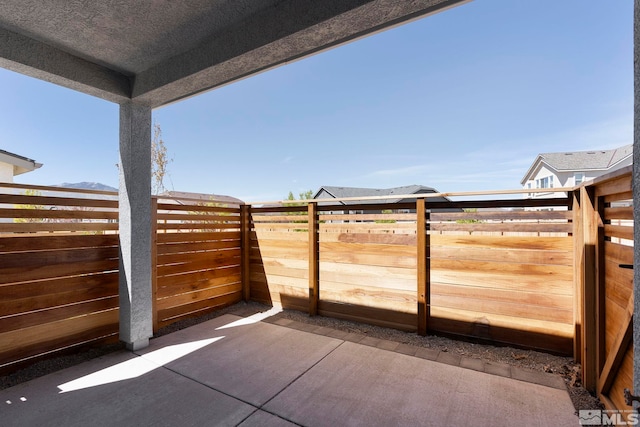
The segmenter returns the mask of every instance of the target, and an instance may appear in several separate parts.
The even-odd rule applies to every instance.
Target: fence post
[[[584,264],[584,241],[583,216],[580,198],[580,189],[572,191],[571,205],[573,228],[573,244],[574,280],[574,317],[573,357],[576,363],[582,364],[583,356],[583,352],[582,337],[584,328],[583,323],[584,314],[583,310]]]
[[[152,314],[153,332],[156,333],[159,327],[157,303],[158,279],[157,271],[158,259],[158,197],[152,197],[151,204],[151,260],[152,264],[151,269],[152,295]]]
[[[251,231],[251,217],[250,213],[251,205],[241,205],[240,208],[241,249],[241,270],[243,297],[244,301],[248,302],[251,298],[250,287],[250,253]]]
[[[428,328],[428,321],[430,314],[430,273],[429,238],[427,230],[428,225],[427,220],[426,203],[425,199],[416,199],[416,211],[417,219],[416,224],[417,230],[417,282],[418,320],[417,329],[419,335],[426,335]]]
[[[582,186],[580,190],[580,201],[582,214],[583,238],[582,264],[583,268],[583,296],[582,319],[583,334],[582,338],[583,350],[582,358],[583,374],[583,384],[587,390],[594,392],[597,385],[598,369],[598,326],[597,300],[598,296],[597,287],[596,264],[597,260],[596,253],[596,248],[598,237],[597,206],[593,187]]]
[[[317,208],[317,202],[308,202],[308,220],[309,242],[309,312],[310,316],[314,316],[318,314],[319,291],[319,237],[318,232],[319,224]]]

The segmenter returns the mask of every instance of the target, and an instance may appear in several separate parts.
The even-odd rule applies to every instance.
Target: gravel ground
[[[357,333],[376,338],[394,341],[420,347],[430,348],[491,362],[502,363],[530,370],[551,373],[561,376],[565,382],[570,396],[576,410],[585,409],[603,409],[601,402],[582,387],[580,380],[580,366],[574,363],[572,358],[557,356],[535,351],[479,344],[430,335],[425,337],[396,330],[320,316],[310,317],[306,313],[290,310],[285,310],[277,316],[303,323],[314,324],[344,331]],[[30,366],[0,378],[0,389],[4,389],[15,385],[123,348],[122,344],[112,344],[66,356],[55,357],[37,362]],[[229,313],[245,316],[268,310],[270,307],[255,302],[245,303],[241,302],[206,315],[177,322],[160,330],[154,337],[165,335],[210,319]]]

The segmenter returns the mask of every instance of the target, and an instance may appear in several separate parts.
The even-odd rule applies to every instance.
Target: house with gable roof
[[[312,199],[329,199],[333,198],[337,199],[359,197],[382,196],[403,196],[415,194],[420,194],[439,193],[435,188],[419,185],[409,185],[405,186],[382,189],[372,188],[322,186],[315,194]],[[415,203],[417,198],[403,197],[401,198],[392,198],[380,200],[365,200],[339,201],[337,203],[345,206],[344,210],[338,211],[342,213],[365,213],[365,210],[353,210],[349,209],[349,205],[362,205],[370,204],[375,205],[401,203]],[[450,200],[445,197],[440,196],[438,197],[429,198],[429,201],[440,202],[445,202]],[[372,210],[367,210],[366,213],[382,213],[382,209],[374,209]],[[396,213],[408,213],[415,212],[415,209],[400,210]],[[329,203],[319,202],[320,205]]]
[[[22,156],[0,149],[0,182],[5,182],[12,183],[14,176],[33,171],[34,170],[39,168],[43,165],[29,158]]]
[[[615,149],[569,152],[542,153],[538,155],[521,181],[524,189],[556,188],[561,187],[571,187],[579,185],[583,182],[614,171],[632,164],[633,158],[632,151],[633,145],[629,144]],[[543,193],[528,193],[524,197],[533,198],[555,197],[555,193]]]

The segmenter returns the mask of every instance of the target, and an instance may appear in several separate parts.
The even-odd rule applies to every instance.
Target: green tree
[[[481,223],[482,221],[478,219],[468,218],[470,219],[462,219],[456,220],[456,223],[466,224]],[[466,208],[462,210],[466,213],[477,213],[477,208]]]
[[[373,221],[375,222],[373,223],[394,223],[398,222],[394,219],[378,219]],[[382,214],[391,214],[394,212],[390,209],[386,209],[381,211]]]
[[[289,191],[286,201],[287,200],[293,201],[298,200],[309,200],[313,198],[313,190],[309,190],[304,192],[299,193],[299,197],[300,198],[296,199],[292,191]],[[288,203],[285,205],[290,206],[297,206],[304,205],[304,203]]]
[[[286,206],[303,206],[307,203],[299,202],[295,202],[296,198],[290,190],[286,200],[289,200],[293,202],[283,204]],[[312,190],[307,190],[309,191],[299,193],[299,200],[308,200],[312,199],[313,194]],[[286,215],[299,215],[297,216],[307,215],[307,211],[296,211],[294,212],[287,212]],[[291,221],[294,223],[306,223],[309,221],[306,219],[304,220],[297,220]],[[301,232],[308,230],[302,229],[295,229],[294,231]]]
[[[14,223],[40,223],[44,222],[44,218],[36,218],[30,217],[32,218],[14,218]],[[43,210],[45,206],[34,204],[20,204],[15,206],[17,209],[34,210]],[[24,193],[25,196],[40,196],[42,195],[38,190],[32,189],[27,189]]]

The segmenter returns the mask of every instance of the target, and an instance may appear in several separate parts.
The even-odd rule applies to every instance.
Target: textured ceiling
[[[0,4],[0,66],[116,102],[122,102],[131,99],[157,107],[349,41],[400,23],[436,12],[465,1],[461,0],[197,0],[177,1],[173,0],[3,0]]]

